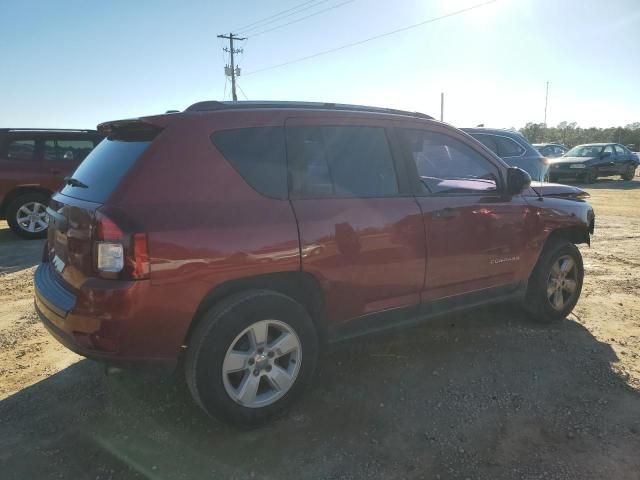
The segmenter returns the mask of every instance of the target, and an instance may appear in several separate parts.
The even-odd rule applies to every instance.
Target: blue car
[[[637,156],[623,145],[612,143],[593,143],[575,146],[561,157],[553,159],[550,167],[549,176],[551,181],[558,181],[564,179],[579,179],[592,184],[600,176],[620,175],[622,180],[630,181],[634,178],[636,169],[640,163]]]
[[[548,160],[539,153],[520,133],[511,130],[482,128],[478,127],[476,128],[462,128],[462,130],[469,134],[488,148],[505,161],[508,165],[518,167],[528,172],[532,179],[538,181],[546,181],[548,178]]]

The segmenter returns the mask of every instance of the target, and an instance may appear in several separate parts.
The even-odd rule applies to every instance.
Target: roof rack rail
[[[198,112],[224,110],[283,108],[294,109],[329,110],[343,111],[362,112],[381,113],[408,116],[426,119],[432,119],[434,118],[423,113],[387,108],[335,103],[309,102],[285,101],[238,101],[234,102],[228,101],[202,101],[194,104],[188,107],[184,112]]]
[[[9,132],[13,131],[22,132],[96,132],[96,130],[90,129],[70,129],[48,128],[0,128],[0,131]]]

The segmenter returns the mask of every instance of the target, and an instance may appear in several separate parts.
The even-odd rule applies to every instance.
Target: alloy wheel
[[[557,259],[552,266],[548,279],[547,286],[547,298],[553,308],[558,311],[562,311],[572,300],[577,290],[577,275],[578,271],[574,259],[568,255],[564,255]]]
[[[16,220],[18,225],[24,230],[31,233],[38,233],[44,231],[48,226],[48,220],[46,212],[46,205],[34,201],[26,203],[19,208],[16,213]]]
[[[233,341],[226,353],[222,367],[223,382],[226,392],[236,403],[249,408],[261,408],[272,404],[284,396],[294,384],[301,365],[302,346],[298,336],[291,326],[277,320],[262,320],[251,325],[242,331]]]

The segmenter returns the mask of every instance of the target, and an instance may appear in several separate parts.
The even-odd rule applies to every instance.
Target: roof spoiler
[[[104,135],[109,137],[110,139],[119,140],[137,141],[152,140],[163,128],[140,119],[129,119],[127,120],[121,120],[105,122],[98,125],[97,130]]]

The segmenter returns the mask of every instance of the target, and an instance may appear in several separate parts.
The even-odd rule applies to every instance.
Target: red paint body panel
[[[425,262],[424,231],[417,204],[413,198],[367,199],[340,199],[293,200],[293,205],[298,219],[303,251],[312,250],[317,253],[304,256],[302,260],[303,269],[318,278],[324,290],[326,305],[332,321],[340,322],[372,312],[419,303],[424,280]]]

